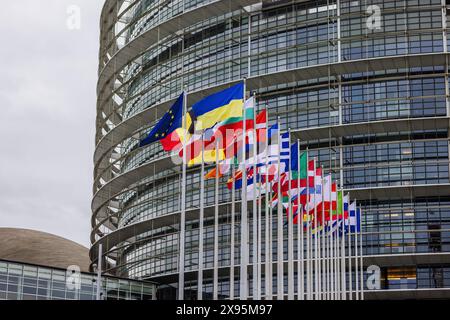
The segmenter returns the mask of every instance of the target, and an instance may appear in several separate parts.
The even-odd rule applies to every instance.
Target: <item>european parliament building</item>
[[[175,299],[179,297],[180,258],[184,259],[184,299],[197,299],[200,290],[204,299],[235,299],[240,297],[240,211],[232,216],[230,206],[231,193],[227,190],[224,176],[218,195],[220,204],[219,219],[214,219],[215,181],[206,181],[205,202],[203,265],[199,266],[199,226],[200,172],[198,167],[190,168],[187,173],[185,232],[181,233],[180,208],[181,167],[174,164],[158,142],[139,148],[139,143],[185,89],[189,106],[209,94],[228,87],[246,78],[247,91],[255,94],[258,111],[268,109],[269,123],[273,124],[279,117],[282,130],[291,129],[292,134],[311,155],[362,205],[364,267],[375,265],[380,267],[380,288],[366,288],[365,299],[425,299],[450,298],[450,201],[449,150],[450,106],[448,18],[450,14],[450,2],[445,0],[266,0],[105,0],[101,18],[95,161],[92,208],[91,263],[97,264],[100,245],[105,273],[121,277],[149,280],[158,284],[158,299]],[[250,253],[248,285],[250,300],[253,292],[252,264],[254,260]],[[252,231],[252,214],[250,209],[248,230]],[[184,245],[184,256],[179,254],[180,243]],[[277,258],[277,249],[274,245],[273,260]],[[274,294],[278,284],[274,276]]]

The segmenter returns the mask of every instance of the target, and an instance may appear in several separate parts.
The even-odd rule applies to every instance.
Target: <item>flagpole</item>
[[[308,215],[309,219],[309,239],[308,237],[309,243],[309,275],[310,291],[309,289],[310,300],[314,300],[315,298],[315,291],[314,284],[315,286],[314,277],[314,255],[313,248],[314,250],[313,231],[313,224],[314,214],[311,215],[309,211],[309,203],[311,196],[311,187],[309,184],[309,160],[308,162],[308,174],[307,178],[308,184],[307,193],[308,195],[306,203],[306,214]],[[308,160],[309,158],[309,149],[308,151]]]
[[[216,173],[215,180],[215,205],[214,228],[214,251],[213,284],[213,300],[218,300],[218,270],[219,264],[218,260],[219,250],[219,168],[218,166],[219,158],[218,154],[219,150],[219,144],[216,140],[215,147]]]
[[[253,141],[252,152],[253,156],[251,158],[253,162],[253,193],[252,197],[253,213],[253,219],[252,223],[253,231],[252,249],[253,253],[253,260],[252,258],[253,266],[253,295],[253,300],[258,299],[258,282],[257,249],[258,245],[257,234],[258,230],[257,207],[256,189],[257,185],[257,163],[256,165],[257,150],[256,125],[255,104],[253,99],[253,131],[252,129],[253,137]],[[254,96],[251,97],[254,99]]]
[[[278,151],[278,186],[277,184],[278,192],[277,220],[277,277],[277,300],[284,300],[284,269],[283,262],[284,258],[283,249],[284,245],[283,236],[283,216],[282,211],[283,198],[281,192],[281,154],[282,144],[280,132],[280,121],[278,117],[278,123],[277,138],[279,146]]]
[[[307,203],[307,213],[310,217],[310,261],[309,259],[310,267],[310,294],[311,300],[316,300],[317,296],[316,295],[316,282],[315,271],[316,273],[315,264],[315,243],[314,228],[313,230],[315,216],[314,209],[311,215],[310,212],[309,204],[313,195],[311,192],[312,187],[309,183],[308,187],[308,191],[309,195]],[[309,182],[309,164],[308,162],[308,184]],[[313,201],[313,206],[314,204],[314,198]]]
[[[269,248],[271,246],[270,237],[271,226],[272,222],[270,218],[270,209],[271,205],[269,191],[270,184],[269,183],[268,157],[269,155],[269,137],[268,116],[266,119],[266,144],[265,148],[266,152],[265,162],[266,176],[265,186],[266,190],[265,197],[265,299],[268,300],[272,298],[272,292],[270,291],[271,287],[271,277],[269,276],[271,268],[271,254]]]
[[[265,300],[268,300],[269,294],[269,240],[269,204],[268,183],[267,177],[266,175],[266,180],[265,191],[266,189],[265,198],[265,246],[264,250],[265,262]]]
[[[269,205],[269,258],[269,275],[268,273],[269,281],[269,293],[268,300],[272,300],[273,298],[273,212],[272,208],[273,194],[271,191],[269,194],[269,200],[270,198]],[[273,189],[272,188],[272,181],[269,185],[269,190]]]
[[[336,296],[335,294],[336,290],[335,283],[335,270],[334,257],[335,251],[334,240],[333,219],[334,212],[333,211],[333,183],[331,169],[330,171],[330,183],[329,187],[330,191],[330,218],[329,222],[330,228],[329,232],[330,238],[330,276],[331,292],[332,300],[336,300]]]
[[[203,300],[203,265],[204,237],[204,197],[205,181],[204,177],[205,175],[204,152],[204,134],[203,131],[201,135],[202,161],[201,165],[200,186],[200,202],[199,225],[199,253],[198,276],[198,289],[197,296],[198,300]]]
[[[290,128],[288,129],[289,135],[289,153],[288,162],[289,166],[288,195],[288,207],[289,213],[287,217],[288,223],[288,300],[294,300],[294,281],[293,276],[294,278],[293,261],[293,220],[292,207],[291,198],[292,200],[291,193],[292,170],[291,139],[291,132]]]
[[[257,258],[257,299],[260,300],[262,299],[262,247],[263,243],[262,236],[262,198],[263,194],[262,189],[262,176],[258,172],[257,176],[258,196],[258,232],[257,239],[258,237]],[[256,132],[255,138],[258,144],[257,143],[258,148],[256,149],[260,149],[264,146],[260,145],[259,136]],[[265,133],[267,137],[268,128],[267,123],[267,113],[266,111]],[[259,165],[260,162],[258,158],[258,154],[262,151],[257,152],[255,159],[256,164]],[[255,126],[257,126],[257,122],[255,116]]]
[[[258,182],[257,185],[258,199],[257,204],[258,202],[258,208],[257,212],[258,214],[257,218],[258,220],[257,249],[257,300],[261,300],[262,294],[262,201],[261,182]],[[258,179],[262,179],[261,178],[258,173]]]
[[[345,219],[345,197],[343,187],[342,188],[342,192],[343,202],[342,206],[343,208],[342,212],[341,231],[341,263],[342,291],[342,300],[346,300],[346,270],[345,241],[344,225]]]
[[[333,294],[334,300],[338,300],[338,290],[337,281],[338,283],[337,276],[338,276],[336,260],[337,253],[336,242],[336,236],[334,228],[334,225],[332,225],[332,247],[333,245],[332,252],[333,256],[332,260],[333,272]]]
[[[246,113],[244,108],[243,115],[243,130],[242,153],[241,169],[242,175],[241,219],[241,235],[240,239],[241,243],[241,254],[240,277],[240,300],[248,300],[248,265],[249,261],[248,252],[248,223],[247,200],[247,183],[246,160]],[[245,103],[246,91],[246,78],[244,78],[243,95]]]
[[[332,179],[331,170],[329,173],[329,184],[328,188],[330,204],[329,205],[329,209],[328,228],[328,232],[329,254],[328,264],[329,274],[329,280],[330,296],[330,300],[334,300],[335,299],[334,294],[334,278],[333,253],[334,255],[333,248],[333,244],[332,223],[333,213],[332,206],[333,208],[332,189]]]
[[[349,280],[349,300],[353,300],[353,283],[352,285],[353,278],[352,259],[352,255],[353,249],[352,251],[351,232],[351,219],[350,221],[351,213],[351,201],[349,196],[349,213],[347,226],[347,232],[348,252],[348,260]]]
[[[325,217],[324,204],[325,206],[324,194],[323,185],[324,187],[323,170],[323,166],[321,166],[321,190],[322,200],[321,215],[322,213],[321,222],[322,227],[321,236],[321,256],[322,286],[322,297],[325,301],[326,300],[328,299],[327,294],[328,290],[326,282],[326,268],[325,264],[326,248],[326,244],[325,221]]]
[[[332,276],[331,259],[332,255],[331,236],[331,223],[330,223],[332,215],[332,208],[331,185],[331,180],[330,171],[327,177],[327,194],[329,203],[327,223],[327,227],[326,231],[327,237],[327,243],[328,247],[327,254],[327,274],[328,298],[329,300],[333,300],[333,296],[332,289],[333,289],[332,282]]]
[[[358,232],[358,225],[355,229],[354,236],[355,256],[355,286],[356,300],[360,300],[360,294],[359,279],[360,281],[359,275],[360,271],[359,268],[358,253],[359,255]],[[358,212],[358,206],[356,209],[355,215],[357,216]]]
[[[262,177],[259,173],[259,168],[257,175],[256,173],[258,183],[256,185],[258,188],[258,234],[257,239],[258,237],[257,258],[256,260],[257,264],[257,301],[262,299],[262,248],[263,243],[262,236],[262,194],[263,196],[262,187]],[[256,164],[259,165],[258,155],[262,146],[260,147],[259,135],[257,134],[257,130],[255,130],[255,139],[257,143],[257,149],[255,159]],[[267,113],[266,115],[265,132],[267,132]],[[258,125],[256,119],[255,115],[255,127]]]
[[[231,212],[231,229],[230,258],[230,300],[234,300],[234,284],[235,274],[234,270],[235,260],[235,190],[235,179],[236,171],[234,162],[232,159],[231,169],[232,167],[232,179]]]
[[[311,300],[311,273],[311,250],[310,246],[311,238],[311,218],[308,210],[309,194],[309,151],[308,147],[306,151],[307,157],[306,191],[305,212],[307,219],[307,226],[306,245],[307,249],[306,264],[306,292],[307,300]]]
[[[322,265],[322,245],[321,222],[320,224],[321,218],[318,206],[319,206],[320,202],[318,196],[318,192],[320,191],[319,186],[316,182],[318,167],[317,169],[317,162],[316,164],[314,180],[315,178],[315,205],[317,213],[316,212],[317,218],[316,226],[317,242],[318,251],[317,249],[318,279],[318,290],[319,300],[324,300],[322,289],[323,291],[322,284],[322,272],[323,274]],[[322,196],[319,194],[320,198]],[[321,184],[321,179],[320,182]]]
[[[360,217],[359,221],[360,239],[359,246],[360,244],[360,268],[361,268],[360,273],[360,277],[361,291],[360,289],[361,295],[361,300],[364,300],[364,272],[363,255],[362,244],[363,240],[362,233],[362,208],[360,204]]]
[[[338,238],[339,222],[339,196],[337,182],[336,180],[336,201],[337,199],[336,224],[335,235],[334,239],[335,253],[334,261],[335,267],[335,280],[336,296],[336,300],[340,300],[340,273],[338,260],[339,254]]]
[[[324,201],[323,206],[323,211],[324,218],[323,222],[324,232],[323,236],[324,238],[324,245],[325,249],[324,254],[324,258],[325,278],[326,300],[330,300],[330,295],[329,276],[329,267],[328,263],[329,251],[328,239],[327,226],[328,222],[326,221],[325,198],[325,188],[323,188],[323,197]],[[322,167],[323,180],[324,182],[324,172]],[[323,186],[325,186],[324,184],[323,182]]]
[[[185,90],[183,93],[183,112],[184,116],[183,120],[184,124],[183,141],[183,150],[182,173],[181,196],[181,210],[180,223],[179,246],[179,273],[178,296],[178,300],[184,300],[184,286],[185,258],[185,222],[186,200],[186,175],[187,167],[186,169],[187,161],[186,149],[187,131],[187,94]]]
[[[335,236],[335,244],[336,248],[335,252],[336,254],[335,258],[336,270],[336,289],[337,287],[336,298],[337,300],[341,300],[341,283],[340,278],[341,280],[340,265],[340,255],[339,234],[339,221],[340,223],[339,216],[340,216],[339,209],[339,194],[338,187],[336,187],[337,201],[337,222]],[[338,186],[337,182],[336,180],[336,185]]]
[[[297,179],[297,216],[298,252],[297,251],[298,261],[297,270],[298,300],[304,300],[304,265],[303,256],[304,252],[303,241],[303,213],[301,207],[301,168],[300,141],[301,140],[297,139],[297,146],[298,150],[297,151],[298,159],[299,173]]]
[[[307,249],[306,266],[306,277],[307,281],[306,286],[306,292],[307,300],[312,300],[312,291],[311,272],[312,274],[311,265],[311,252],[312,254],[311,247],[311,217],[308,212],[304,208],[307,219],[307,224],[306,245]],[[308,190],[307,192],[307,199],[308,197]]]
[[[341,180],[339,180],[341,204],[341,210],[339,210],[338,215],[338,223],[339,221],[337,228],[337,244],[339,252],[338,257],[338,259],[337,264],[338,262],[339,278],[338,282],[339,288],[339,295],[338,299],[343,300],[342,295],[343,297],[342,274],[342,256],[341,235],[341,225],[343,220],[344,202],[343,195],[343,191],[341,183]]]
[[[313,187],[314,192],[313,196],[314,216],[315,235],[314,236],[314,281],[315,300],[320,300],[319,285],[319,277],[318,254],[318,228],[317,217],[316,194],[316,185],[315,181],[316,167],[316,160],[314,157],[313,162],[313,178],[314,183]]]
[[[265,206],[266,210],[265,211],[265,221],[266,225],[265,236],[265,245],[264,249],[265,263],[264,273],[265,289],[265,296],[266,294],[265,300],[269,300],[271,297],[269,289],[270,289],[269,275],[270,271],[270,266],[269,245],[271,245],[269,237],[269,228],[270,230],[269,222],[271,222],[269,219],[269,203],[268,182],[266,182],[266,187]]]

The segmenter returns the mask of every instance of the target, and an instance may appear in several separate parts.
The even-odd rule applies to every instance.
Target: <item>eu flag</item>
[[[176,146],[180,144],[181,140],[181,134],[183,114],[183,104],[184,94],[182,94],[170,109],[161,119],[155,126],[145,139],[140,142],[140,147],[150,144],[157,141],[161,141],[164,150],[169,151],[173,150]]]

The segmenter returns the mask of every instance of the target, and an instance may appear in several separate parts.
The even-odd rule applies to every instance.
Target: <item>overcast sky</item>
[[[0,227],[13,227],[33,229],[56,234],[89,246],[90,221],[90,203],[92,196],[92,181],[96,99],[95,88],[97,79],[99,24],[99,17],[104,0],[15,0],[2,2],[0,13],[0,31],[1,37],[0,58],[0,136],[2,145],[0,149]],[[70,30],[67,22],[76,27],[68,9],[73,4],[81,9],[81,29]]]

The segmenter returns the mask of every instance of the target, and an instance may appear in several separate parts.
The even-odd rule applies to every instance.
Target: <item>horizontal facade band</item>
[[[179,223],[180,213],[179,211],[171,213],[132,224],[114,231],[98,240],[99,241],[95,241],[94,234],[95,229],[91,234],[91,241],[93,245],[91,249],[91,258],[95,258],[97,249],[99,244],[102,244],[105,252],[109,251],[117,245],[133,237],[144,233],[150,230],[159,228],[177,223]],[[198,220],[199,214],[199,208],[186,209],[186,221],[191,221]],[[219,206],[219,214],[231,213],[231,203],[221,203]],[[213,217],[215,213],[215,206],[205,206],[204,211],[204,217],[209,218]],[[236,212],[240,212],[240,202],[236,202]]]
[[[91,234],[91,243],[93,243],[91,250],[91,259],[95,259],[99,244],[103,245],[105,252],[110,250],[122,242],[151,230],[174,224],[179,223],[180,213],[179,211],[171,213],[132,224],[114,231],[95,242],[95,235],[96,229],[94,228]],[[411,196],[415,197],[430,196],[448,196],[450,193],[450,182],[449,184],[429,185],[403,186],[357,189],[345,189],[351,194],[351,198],[360,201],[364,200],[387,199],[393,200],[402,199],[411,199]],[[186,212],[186,222],[198,220],[199,215],[199,208],[189,208]],[[219,204],[219,214],[231,213],[231,203],[228,202]],[[215,213],[215,206],[205,206],[204,211],[205,218],[213,217]],[[236,212],[240,212],[240,201],[236,201],[235,206]],[[252,211],[251,201],[249,201],[248,212]],[[378,196],[378,198],[374,198],[374,194]]]
[[[446,197],[450,195],[450,183],[445,184],[412,185],[391,186],[363,188],[347,189],[345,190],[350,193],[352,199],[357,199],[358,201],[369,200],[375,201],[376,200],[406,200],[424,197]]]
[[[366,122],[362,122],[338,125],[325,126],[321,127],[313,127],[295,130],[291,130],[293,137],[301,141],[306,141],[327,139],[372,134],[395,132],[409,132],[425,130],[444,129],[450,129],[450,117],[444,116],[442,117],[426,117],[382,120]]]
[[[393,132],[409,132],[429,130],[450,130],[450,117],[444,116],[440,117],[424,117],[382,120],[367,122],[360,122],[348,124],[306,128],[304,129],[291,130],[292,138],[301,140],[299,142],[307,142],[315,140],[334,139],[346,137]],[[114,163],[109,163],[108,167],[102,169],[102,172],[98,175],[94,181],[97,183],[99,179],[108,173],[108,169],[113,169]]]
[[[261,0],[234,0],[230,1],[216,0],[186,11],[179,15],[166,20],[143,33],[128,43],[111,57],[100,73],[97,86],[97,93],[100,94],[108,85],[112,86],[113,83],[112,78],[117,70],[122,70],[125,66],[144,53],[148,49],[149,45],[156,43],[168,36],[204,20],[208,17],[220,16],[259,2]]]
[[[441,265],[450,263],[450,253],[444,252],[446,253],[429,253],[419,254],[415,253],[411,254],[396,254],[385,257],[390,261],[385,265],[382,264],[383,260],[376,257],[378,256],[363,256],[363,262],[365,267],[372,265],[376,265],[380,267],[398,266],[397,267],[412,265],[423,265],[432,264]],[[178,272],[151,277],[149,280],[157,283],[175,283],[178,279]],[[192,281],[197,280],[198,272],[197,270],[185,271],[185,281]],[[219,277],[224,277],[229,276],[230,266],[226,266],[224,267],[219,267],[218,270]],[[203,268],[204,278],[211,278],[213,275],[213,268]],[[250,277],[253,273],[253,264],[248,264],[248,274]],[[287,261],[284,261],[284,273],[288,273],[288,265]],[[239,274],[239,265],[235,265],[235,275]],[[273,262],[273,271],[277,270],[277,262]],[[294,270],[297,270],[297,259],[294,262]],[[402,264],[406,261],[416,261],[411,264]],[[265,275],[265,268],[261,268],[261,273]],[[262,263],[263,267],[266,264]],[[436,258],[432,256],[438,256]]]
[[[147,163],[116,177],[111,180],[94,194],[91,206],[94,215],[98,209],[106,204],[110,200],[120,193],[145,177],[151,176],[167,169],[172,169],[180,172],[180,167],[175,165],[171,160],[170,157],[163,157]]]
[[[434,265],[450,264],[450,252],[431,252],[429,253],[416,253],[394,254],[388,254],[376,255],[364,256],[364,266],[367,267],[372,265],[376,265],[382,267],[409,266]]]
[[[450,288],[423,288],[419,289],[398,289],[376,290],[364,290],[364,296],[365,300],[411,300],[434,299],[450,299]]]

